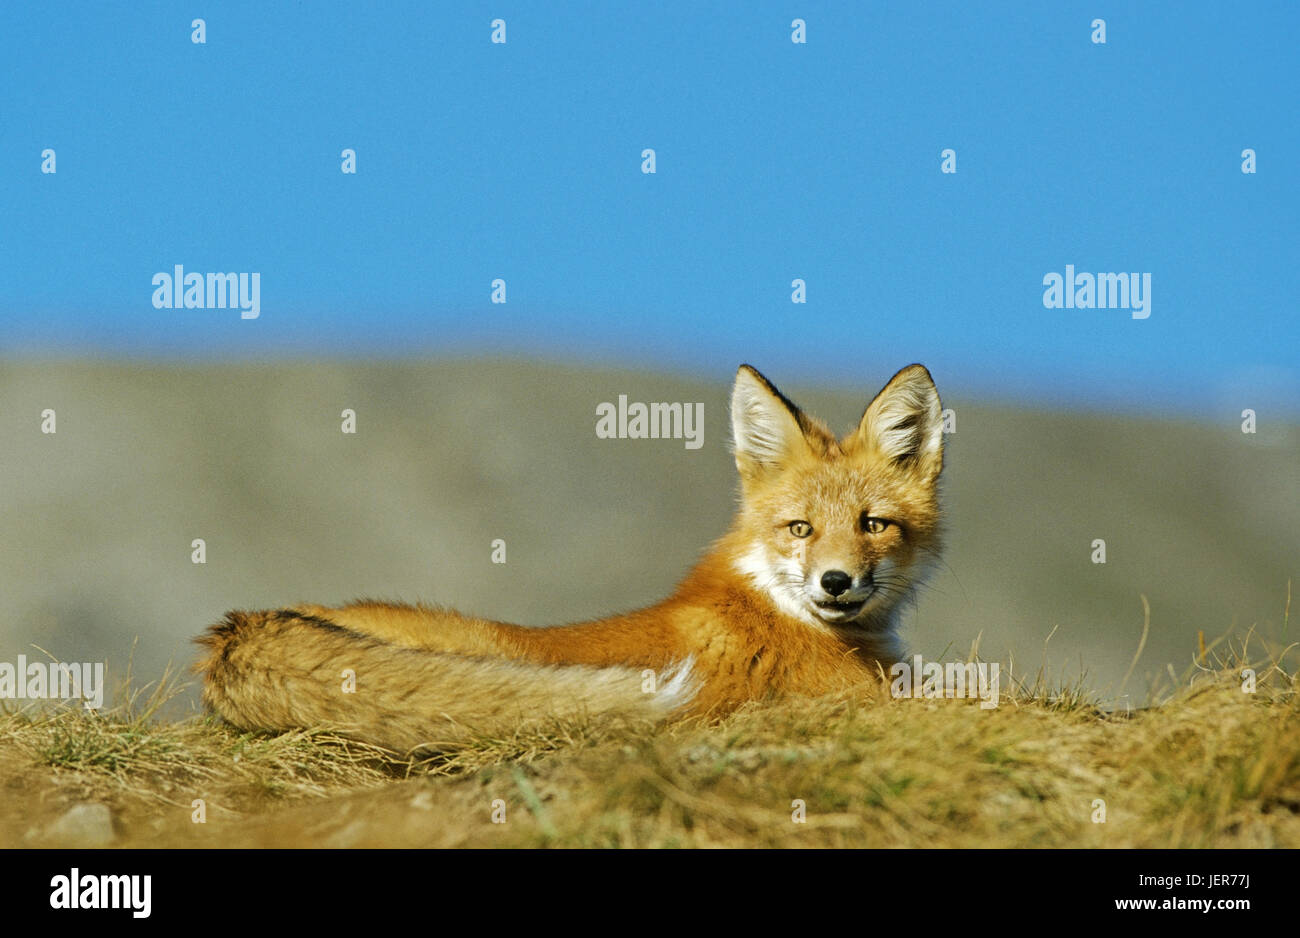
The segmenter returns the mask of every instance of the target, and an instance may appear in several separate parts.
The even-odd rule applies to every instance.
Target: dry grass
[[[0,843],[53,845],[48,826],[74,803],[94,802],[111,808],[116,846],[635,846],[1166,847],[1300,846],[1300,705],[1294,670],[1283,665],[1290,648],[1275,646],[1254,658],[1256,693],[1242,692],[1252,635],[1234,648],[1222,641],[1204,650],[1187,674],[1167,679],[1142,710],[1108,712],[1079,686],[1054,689],[1041,670],[1028,685],[1013,680],[997,709],[983,710],[976,701],[898,699],[876,691],[748,706],[720,721],[691,720],[660,729],[581,720],[507,738],[481,738],[455,751],[414,760],[329,735],[302,731],[271,737],[239,733],[209,718],[165,723],[155,713],[176,687],[169,678],[124,697],[110,712],[8,713],[0,718],[0,782],[8,793],[0,810]],[[206,823],[193,823],[195,798],[206,803]],[[1097,799],[1105,801],[1105,823],[1094,823]],[[796,800],[805,804],[805,822],[793,821]]]

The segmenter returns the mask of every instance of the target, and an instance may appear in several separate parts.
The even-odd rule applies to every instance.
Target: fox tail
[[[632,668],[542,664],[516,659],[464,655],[396,645],[314,616],[280,610],[261,612],[232,612],[198,639],[208,651],[194,669],[203,675],[203,702],[231,724],[244,729],[277,731],[316,727],[399,752],[452,745],[474,735],[513,731],[557,719],[604,714],[634,720],[659,720],[688,705],[697,690],[690,657],[656,676],[653,693],[644,691],[641,671]]]

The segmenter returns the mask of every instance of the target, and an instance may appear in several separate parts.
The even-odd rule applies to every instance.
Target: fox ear
[[[741,365],[736,377],[731,400],[731,415],[734,449],[737,467],[743,479],[751,479],[766,471],[779,469],[789,464],[792,458],[809,452],[803,431],[800,410],[755,369],[748,365]]]
[[[879,393],[867,408],[855,433],[859,444],[893,462],[915,470],[925,479],[932,480],[938,476],[942,468],[942,414],[939,396],[928,370],[920,364],[913,364],[899,371]]]

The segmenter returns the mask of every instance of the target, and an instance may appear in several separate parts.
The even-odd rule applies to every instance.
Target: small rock
[[[359,820],[355,820],[326,838],[323,846],[330,849],[345,849],[353,847],[367,834],[368,829],[366,824]]]
[[[71,808],[44,830],[44,839],[61,841],[89,847],[108,845],[115,837],[111,811],[106,805],[94,803],[80,803]]]

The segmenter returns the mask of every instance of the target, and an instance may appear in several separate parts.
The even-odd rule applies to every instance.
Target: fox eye
[[[890,522],[884,519],[871,517],[865,512],[863,512],[860,519],[860,523],[863,530],[868,533],[877,534],[882,533],[889,526]]]
[[[801,538],[805,538],[811,535],[813,528],[807,521],[797,520],[790,523],[789,528],[790,532],[796,537]]]

